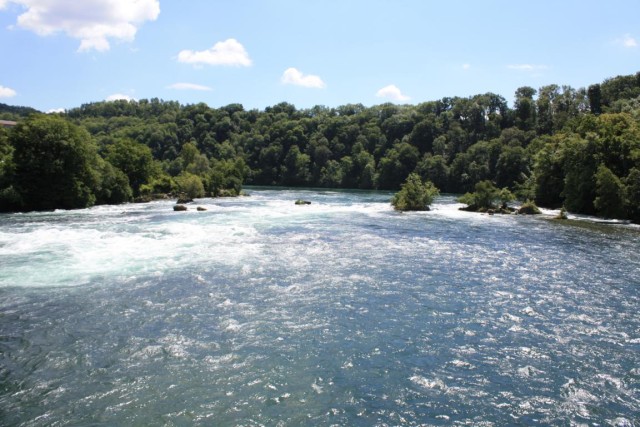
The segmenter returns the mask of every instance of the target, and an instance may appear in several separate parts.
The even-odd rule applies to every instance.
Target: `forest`
[[[522,201],[534,201],[536,205],[609,218],[628,219],[640,224],[640,72],[633,75],[617,76],[578,90],[568,86],[520,87],[515,93],[512,108],[502,95],[488,93],[465,97],[453,97],[411,105],[384,104],[367,107],[359,104],[301,109],[285,102],[259,110],[247,110],[237,103],[214,109],[203,103],[190,105],[156,99],[89,103],[62,113],[42,114],[30,108],[0,105],[0,119],[18,121],[17,126],[0,128],[0,212],[83,208],[97,204],[116,204],[184,193],[192,198],[240,195],[243,185],[252,185],[397,190],[412,172],[435,186],[442,193],[463,193],[472,191],[477,183],[489,181],[512,192]]]

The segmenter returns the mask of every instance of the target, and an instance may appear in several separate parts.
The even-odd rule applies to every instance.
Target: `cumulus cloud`
[[[52,114],[65,113],[66,110],[63,108],[58,108],[54,109],[51,109],[46,112],[48,114]]]
[[[0,98],[9,98],[13,97],[17,95],[17,92],[14,90],[10,88],[6,87],[0,85]]]
[[[17,26],[32,31],[41,36],[47,36],[62,32],[73,38],[81,40],[78,51],[82,52],[94,50],[99,51],[106,51],[110,49],[110,39],[121,41],[133,41],[138,28],[146,21],[155,21],[160,13],[159,0],[153,0],[40,0],[4,0],[4,4],[12,3],[20,5],[27,10],[17,18]],[[0,0],[0,8],[3,4]]]
[[[288,68],[283,74],[280,81],[284,84],[288,84],[310,88],[324,88],[326,85],[319,76],[315,75],[306,75],[301,72],[295,68]]]
[[[213,65],[236,66],[242,66],[247,67],[252,65],[252,61],[249,56],[243,45],[235,39],[231,38],[224,41],[218,42],[211,48],[203,51],[182,50],[178,55],[178,61],[184,63],[196,65]]]
[[[105,100],[109,102],[112,101],[117,101],[121,100],[130,101],[135,101],[135,99],[128,95],[123,94],[119,93],[117,93],[107,97]]]
[[[404,95],[398,87],[392,84],[377,91],[376,95],[377,97],[390,99],[394,101],[408,101],[411,97]]]
[[[213,89],[211,88],[203,85],[188,83],[176,83],[168,86],[166,87],[170,89],[181,90],[187,90],[206,91],[210,91]]]
[[[467,63],[466,63],[462,65],[462,69],[465,70],[469,70],[471,68],[471,64]]]

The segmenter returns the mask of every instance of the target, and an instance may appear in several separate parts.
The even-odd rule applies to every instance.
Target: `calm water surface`
[[[431,212],[400,214],[390,209],[388,193],[273,190],[254,189],[247,198],[198,201],[208,211],[175,213],[170,202],[104,207],[85,210],[0,216],[0,426],[91,425],[341,426],[402,425],[565,425],[640,426],[640,232],[634,227],[570,225],[539,218],[461,213],[452,197],[439,197]],[[298,197],[313,201],[309,206],[294,206]]]

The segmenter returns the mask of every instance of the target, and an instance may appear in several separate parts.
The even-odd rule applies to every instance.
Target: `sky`
[[[640,0],[484,0],[460,0],[456,2],[423,0],[0,0],[0,103],[33,107],[44,112],[60,111],[103,100],[156,98],[188,104],[203,102],[214,108],[238,102],[246,109],[261,109],[286,101],[301,109],[319,105],[334,107],[356,102],[369,106],[383,103],[414,104],[455,96],[466,97],[489,92],[504,96],[511,106],[515,89],[527,85],[537,89],[550,83],[582,88],[612,77],[640,72]]]

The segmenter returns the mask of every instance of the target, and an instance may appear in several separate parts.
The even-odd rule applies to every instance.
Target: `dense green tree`
[[[119,204],[131,201],[133,197],[133,192],[130,186],[128,177],[120,170],[101,158],[96,158],[96,169],[99,173],[100,179],[95,190],[96,204]]]
[[[419,151],[413,146],[406,142],[402,142],[393,146],[380,161],[378,165],[378,186],[382,189],[397,189],[406,178],[415,168],[419,159]]]
[[[564,153],[559,147],[558,138],[553,139],[549,139],[535,155],[534,160],[534,186],[535,200],[536,204],[553,208],[557,208],[563,205],[563,200],[562,193],[564,186]]]
[[[537,130],[538,134],[551,134],[554,130],[554,122],[559,94],[560,88],[558,85],[552,84],[540,88],[538,92],[538,97],[536,102],[537,112]]]
[[[604,112],[608,112],[608,110],[617,100],[637,98],[640,94],[640,72],[638,72],[634,75],[619,76],[607,79],[600,84],[602,108]]]
[[[595,175],[596,187],[596,197],[594,201],[594,205],[597,212],[600,216],[611,218],[626,218],[625,205],[625,188],[621,180],[610,170],[602,164],[599,166]]]
[[[411,173],[406,180],[401,186],[401,190],[394,195],[391,202],[395,209],[401,211],[418,211],[429,210],[429,206],[432,204],[434,198],[439,194],[439,190],[429,181],[423,182],[419,175],[415,173]]]
[[[350,187],[364,189],[372,189],[375,185],[375,158],[371,153],[367,152],[362,143],[357,142],[352,149],[352,154],[350,157],[350,172],[353,178]]]
[[[160,194],[164,195],[171,194],[178,192],[178,187],[174,179],[170,175],[164,174],[157,177],[152,178],[149,183],[143,184],[140,188],[140,193],[144,198],[149,197]]]
[[[426,181],[431,181],[436,187],[445,191],[449,190],[449,167],[446,163],[446,161],[442,155],[436,155],[426,154],[416,167],[416,172]]]
[[[149,182],[155,176],[159,175],[159,167],[155,162],[150,148],[140,143],[127,139],[118,139],[116,142],[106,147],[106,153],[105,158],[113,165],[125,173],[128,179],[134,195],[140,194],[140,186]]]
[[[562,195],[564,198],[564,205],[569,212],[595,214],[595,209],[593,204],[595,197],[595,181],[594,177],[596,173],[598,165],[595,155],[597,147],[597,143],[593,138],[585,139],[575,138],[567,138],[563,145],[564,157],[564,183]]]
[[[640,169],[636,168],[633,168],[624,180],[625,188],[625,206],[627,214],[627,217],[637,223],[640,223]]]
[[[238,103],[214,109],[203,103],[183,106],[175,102],[158,100],[122,101],[87,104],[57,116],[89,131],[88,145],[96,143],[106,163],[93,156],[78,190],[89,202],[108,203],[130,199],[130,190],[135,196],[177,192],[174,177],[188,174],[198,176],[206,193],[215,195],[239,193],[243,184],[315,186],[398,190],[410,173],[416,173],[448,192],[472,192],[478,182],[489,181],[517,192],[520,197],[533,198],[542,206],[566,206],[574,212],[604,214],[602,197],[595,208],[598,188],[596,174],[604,165],[623,185],[625,214],[637,221],[637,171],[640,167],[640,74],[614,77],[587,89],[552,84],[536,89],[526,86],[517,89],[512,110],[502,96],[488,93],[464,97],[449,97],[414,105],[385,104],[367,107],[357,103],[332,108],[321,106],[300,110],[285,102],[262,110],[246,110]],[[16,210],[35,193],[22,193],[16,180],[16,153],[2,148],[2,136],[0,132],[0,209]],[[0,117],[23,121],[30,112],[0,104]],[[57,154],[51,157],[54,164],[64,164]]]
[[[176,169],[180,168],[179,173],[186,172],[196,175],[204,179],[209,173],[209,160],[205,155],[200,153],[200,151],[195,144],[190,142],[184,144],[177,159],[171,164],[173,165],[172,172],[175,172]]]
[[[335,160],[329,160],[326,164],[326,166],[322,168],[320,178],[319,185],[323,187],[334,188],[339,188],[344,178],[343,174],[343,170],[339,162]]]
[[[410,143],[414,146],[423,154],[433,152],[433,143],[438,133],[437,124],[437,118],[435,114],[431,113],[421,121],[415,125],[410,135]]]
[[[13,172],[14,168],[13,161],[13,148],[9,142],[8,130],[0,126],[0,189],[4,188],[10,185],[13,178]]]
[[[518,128],[524,131],[535,129],[537,117],[536,105],[533,98],[536,94],[536,90],[530,87],[526,86],[517,89],[515,95],[514,111],[515,115],[515,123]]]
[[[594,84],[589,86],[588,91],[588,95],[590,110],[592,114],[597,115],[602,114],[602,96],[600,84]]]
[[[458,154],[451,164],[450,171],[450,181],[453,191],[458,192],[465,192],[471,190],[476,183],[481,181],[494,179],[496,169],[496,165],[500,155],[502,147],[498,140],[481,141],[473,145],[466,151]]]
[[[602,114],[595,119],[594,128],[591,132],[585,132],[585,136],[594,139],[597,151],[596,155],[598,161],[603,163],[615,174],[622,177],[626,176],[633,167],[637,166],[640,159],[637,155],[640,151],[640,125],[630,115],[623,113],[618,114]]]
[[[19,123],[11,133],[9,139],[14,149],[13,160],[15,166],[14,187],[21,197],[23,210],[48,210],[60,208],[66,209],[81,208],[93,205],[96,201],[95,191],[100,181],[99,173],[94,168],[97,157],[97,148],[92,144],[90,135],[84,129],[72,124],[61,117],[37,115]]]
[[[255,179],[256,183],[264,185],[276,185],[280,183],[281,171],[280,167],[282,162],[281,160],[283,155],[283,147],[279,144],[271,144],[265,147],[260,151],[259,160],[259,169],[255,175]]]
[[[248,169],[243,158],[239,157],[235,159],[219,160],[213,159],[210,172],[209,181],[209,192],[213,197],[231,195],[239,195],[242,190],[242,185],[248,174]]]
[[[178,188],[178,192],[185,195],[191,199],[197,198],[204,197],[205,191],[203,183],[200,177],[196,175],[192,174],[188,172],[184,172],[180,175],[174,178]]]
[[[500,187],[505,187],[514,188],[518,185],[523,183],[528,179],[530,172],[530,159],[524,148],[520,147],[503,146],[500,154],[496,162],[495,173],[496,184]]]
[[[492,182],[488,180],[477,182],[474,188],[476,191],[467,193],[460,197],[459,201],[467,205],[467,210],[478,211],[484,211],[497,208],[499,202],[504,208],[508,202],[515,200],[515,196],[506,188],[500,189],[495,186]]]
[[[284,159],[282,168],[283,174],[283,184],[294,186],[304,186],[310,184],[310,155],[302,153],[297,145],[292,145],[289,150]]]
[[[15,166],[13,160],[13,148],[9,142],[8,130],[0,126],[0,212],[15,211],[20,209],[22,204],[21,196],[14,186],[14,176]]]

